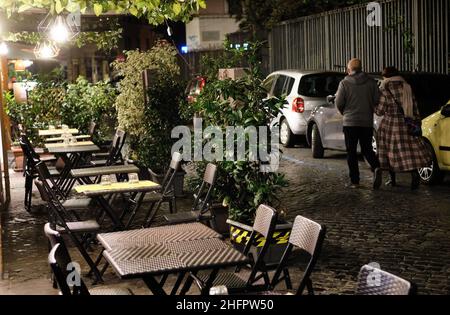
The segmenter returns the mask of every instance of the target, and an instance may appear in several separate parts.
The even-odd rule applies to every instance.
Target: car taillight
[[[295,98],[292,105],[292,111],[298,113],[304,113],[305,108],[304,105],[304,100],[301,98]]]
[[[199,88],[201,92],[202,90],[206,84],[206,80],[203,78],[200,79]]]

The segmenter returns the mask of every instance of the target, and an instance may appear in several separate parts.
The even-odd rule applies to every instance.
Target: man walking
[[[379,100],[379,90],[376,81],[371,78],[362,71],[362,65],[360,59],[353,59],[348,62],[347,70],[349,75],[341,82],[336,97],[336,104],[337,108],[344,117],[343,122],[346,146],[348,157],[348,164],[350,172],[351,188],[358,188],[360,183],[360,176],[358,163],[357,148],[359,142],[362,153],[370,165],[374,174],[373,189],[379,189],[382,181],[382,172],[380,168],[380,164],[372,148],[372,143],[374,118],[374,110]]]

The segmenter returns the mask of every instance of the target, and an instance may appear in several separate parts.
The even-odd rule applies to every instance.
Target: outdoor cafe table
[[[201,223],[197,222],[195,223],[191,223],[165,226],[117,232],[98,234],[97,237],[98,240],[105,250],[112,250],[118,248],[123,248],[137,246],[144,246],[150,243],[171,243],[179,241],[196,240],[217,238],[221,239],[223,236],[212,229]]]
[[[49,153],[59,156],[62,158],[65,164],[60,176],[57,182],[62,192],[67,195],[70,191],[75,183],[75,179],[70,178],[70,170],[79,166],[80,162],[85,155],[91,153],[100,151],[100,148],[91,141],[87,141],[83,142],[78,142],[74,144],[66,145],[61,143],[51,144],[46,144],[45,146]]]
[[[78,134],[80,130],[73,128],[70,129],[53,129],[39,130],[38,133],[39,136],[54,136],[66,134]]]
[[[156,191],[162,189],[159,184],[149,181],[140,181],[136,183],[124,182],[118,182],[107,185],[97,184],[80,185],[75,187],[75,191],[88,197],[95,199],[100,205],[113,222],[115,229],[122,230],[130,226],[135,215],[141,205],[146,193]],[[104,197],[106,195],[123,194],[125,193],[135,193],[140,195],[132,211],[130,219],[125,226],[121,220],[125,217],[127,209],[124,210],[120,218],[115,212]]]
[[[48,143],[53,142],[65,141],[63,140],[66,138],[62,137],[51,137],[53,138],[48,138],[44,140]],[[78,135],[73,137],[76,139],[79,140],[87,139],[89,139],[92,137],[89,135]]]
[[[198,225],[175,225],[132,231],[114,233],[100,234],[96,237],[106,248],[102,255],[113,268],[118,276],[122,279],[129,279],[142,278],[154,295],[167,295],[163,287],[169,274],[178,274],[178,278],[170,294],[175,295],[187,272],[191,272],[195,274],[200,271],[212,270],[202,294],[207,294],[220,269],[245,265],[249,262],[248,258],[212,233],[209,235],[201,229]],[[195,236],[195,228],[200,229],[199,237]],[[185,294],[188,286],[179,293]],[[155,279],[161,276],[161,281]]]
[[[113,166],[97,167],[92,167],[77,169],[71,169],[71,176],[74,178],[81,179],[84,183],[89,184],[93,184],[89,177],[97,177],[106,175],[125,174],[139,173],[139,168],[134,165],[111,165]]]

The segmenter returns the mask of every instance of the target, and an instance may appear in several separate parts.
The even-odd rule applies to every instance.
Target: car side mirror
[[[450,118],[450,104],[449,104],[445,106],[444,106],[441,112],[441,115],[448,118],[449,116]]]
[[[326,99],[328,104],[330,105],[334,105],[336,97],[335,95],[328,95]]]

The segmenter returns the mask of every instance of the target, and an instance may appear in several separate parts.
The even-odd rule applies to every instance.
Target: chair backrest
[[[276,218],[276,210],[268,206],[264,205],[260,205],[257,210],[253,226],[253,230],[257,232],[263,236],[267,239],[271,236],[270,234],[273,229],[273,221],[275,216]]]
[[[89,126],[88,133],[88,135],[92,138],[96,130],[97,125],[96,122],[92,121],[91,122]]]
[[[297,216],[294,222],[289,241],[291,244],[303,250],[313,256],[320,244],[321,233],[323,229],[321,225],[313,221],[301,216]]]
[[[297,295],[302,295],[305,289],[308,288],[309,294],[313,294],[312,282],[311,282],[310,278],[318,259],[326,233],[326,227],[302,216],[297,216],[294,222],[288,244],[279,264],[274,274],[271,285],[274,287],[281,281],[280,277],[287,265],[288,260],[294,247],[298,248],[309,255],[309,260],[302,277],[297,291]]]
[[[75,264],[69,266],[72,261],[66,247],[65,246],[61,238],[61,242],[52,247],[48,257],[48,261],[55,276],[59,288],[63,295],[89,295],[89,292],[86,286],[81,277],[80,273],[76,269]],[[74,287],[72,291],[69,284],[69,280],[71,281],[71,285]]]
[[[19,144],[20,142],[21,146],[25,146],[27,150],[27,152],[31,153],[34,157],[39,157],[36,153],[32,144],[28,137],[24,134],[22,134],[19,139]],[[22,148],[23,150],[23,147]]]
[[[216,179],[217,173],[217,166],[211,163],[207,165],[204,175],[203,181],[209,184],[210,185],[214,185]]]
[[[182,155],[178,152],[174,152],[168,169],[161,184],[162,189],[162,193],[164,196],[170,192],[173,188],[172,186],[174,178],[176,173],[180,168],[182,157]]]
[[[271,207],[264,205],[260,205],[257,210],[253,227],[253,230],[247,243],[244,249],[244,255],[248,255],[253,245],[258,234],[264,236],[265,240],[263,247],[259,251],[253,264],[251,272],[247,281],[248,286],[262,278],[264,278],[265,284],[269,286],[269,279],[265,262],[264,260],[269,247],[273,242],[273,236],[278,216],[277,211]]]
[[[58,219],[60,224],[67,229],[66,222],[69,222],[78,220],[75,215],[69,212],[63,205],[59,199],[57,189],[53,189],[56,185],[52,179],[46,179],[45,176],[46,168],[48,172],[48,170],[45,163],[41,162],[36,166],[39,176],[40,181],[36,181],[36,185],[42,194],[43,199],[45,198],[48,203],[49,208],[55,216],[55,219]],[[52,182],[53,187],[49,186],[49,181]]]
[[[358,295],[411,295],[415,294],[414,285],[407,281],[399,277],[375,267],[370,265],[366,265],[361,268],[358,278],[357,288],[355,294]]]
[[[24,171],[34,171],[34,168],[37,163],[40,162],[40,157],[35,151],[31,143],[26,135],[22,135],[19,140],[19,143],[21,147],[25,157],[25,161],[24,162],[26,166],[26,170]]]
[[[200,210],[200,216],[205,213],[209,210],[210,202],[214,188],[215,183],[217,176],[217,166],[211,163],[209,163],[206,168],[204,174],[202,183],[196,195],[193,205],[192,209],[193,211]]]
[[[123,158],[122,157],[121,152],[125,144],[126,138],[126,132],[120,129],[117,129],[114,137],[109,151],[109,155],[107,161],[107,165],[112,165]]]

